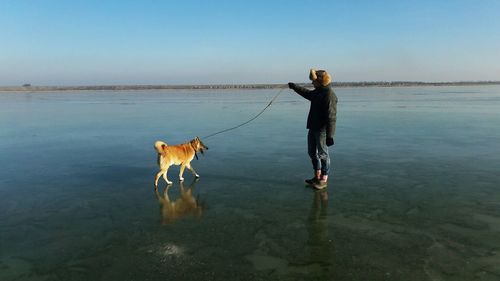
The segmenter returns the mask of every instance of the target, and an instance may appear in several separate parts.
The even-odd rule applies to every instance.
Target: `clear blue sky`
[[[330,70],[335,81],[392,81],[396,80],[433,81],[500,80],[500,0],[485,0],[345,1],[274,1],[270,0],[234,1],[134,1],[48,0],[42,1],[0,0],[0,86],[27,84],[37,85],[167,84],[246,83],[279,83],[307,81],[308,68],[320,68]]]

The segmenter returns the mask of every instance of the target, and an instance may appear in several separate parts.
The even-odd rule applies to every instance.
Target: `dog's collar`
[[[195,147],[191,144],[190,144],[193,149],[195,154],[196,160],[198,160],[197,151]]]

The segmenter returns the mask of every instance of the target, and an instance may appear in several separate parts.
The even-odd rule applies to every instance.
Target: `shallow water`
[[[472,87],[344,88],[335,90],[339,98],[336,143],[331,151],[333,174],[326,192],[316,192],[304,186],[303,179],[310,177],[312,170],[306,151],[306,121],[308,102],[287,89],[261,117],[244,127],[203,140],[210,149],[193,165],[201,177],[197,182],[186,170],[184,186],[177,182],[178,167],[170,169],[169,177],[175,183],[166,190],[164,182],[156,194],[153,185],[153,177],[157,170],[153,141],[162,139],[171,145],[184,142],[196,136],[202,137],[245,121],[264,108],[278,90],[228,90],[35,93],[0,93],[0,280],[498,280],[500,276],[500,126],[500,86],[476,86]]]

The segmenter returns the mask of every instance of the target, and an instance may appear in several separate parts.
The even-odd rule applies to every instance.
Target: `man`
[[[312,161],[314,172],[314,177],[305,182],[317,189],[323,189],[327,186],[328,176],[330,168],[330,160],[328,152],[328,147],[333,145],[334,141],[333,137],[335,133],[336,123],[336,108],[338,99],[331,87],[331,76],[324,70],[317,70],[311,69],[309,77],[315,89],[311,90],[298,86],[294,83],[288,83],[289,88],[293,90],[297,93],[311,102],[307,121],[308,137],[308,153]]]

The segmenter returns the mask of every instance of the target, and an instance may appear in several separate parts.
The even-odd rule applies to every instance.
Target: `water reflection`
[[[329,237],[328,226],[328,215],[327,211],[328,205],[328,194],[327,190],[314,191],[312,206],[308,216],[306,225],[308,234],[307,246],[309,254],[309,264],[319,265],[321,274],[328,274],[332,265],[333,247],[333,240]]]
[[[155,188],[155,193],[160,205],[161,224],[170,224],[183,217],[190,215],[196,218],[200,218],[205,208],[205,204],[198,198],[194,198],[194,188],[199,179],[195,178],[186,189],[183,182],[179,182],[179,196],[176,200],[169,197],[169,190],[174,185],[168,185],[164,190],[163,194],[160,193],[158,188]]]

